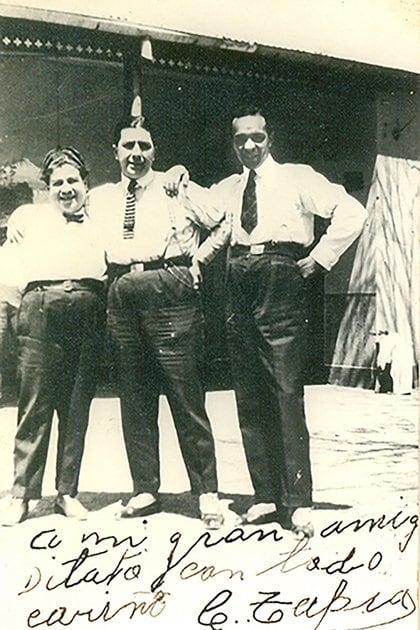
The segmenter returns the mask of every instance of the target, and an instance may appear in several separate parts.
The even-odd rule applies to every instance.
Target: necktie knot
[[[134,179],[130,179],[128,185],[127,190],[129,194],[134,194],[138,186],[137,182],[138,181]]]
[[[246,186],[243,193],[241,217],[241,224],[244,230],[249,234],[251,233],[256,226],[258,221],[257,206],[256,183],[256,170],[250,170]]]

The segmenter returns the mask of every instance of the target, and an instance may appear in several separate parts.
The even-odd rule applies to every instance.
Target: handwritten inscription
[[[398,530],[408,525],[408,532],[398,544],[400,552],[405,551],[414,533],[418,526],[418,515],[404,515],[402,509],[394,515],[390,516],[384,514],[377,518],[356,519],[348,522],[339,521],[335,521],[324,528],[320,533],[321,537],[326,538],[334,534],[341,534],[347,531],[352,531],[357,532],[362,531],[370,533],[375,530],[382,530],[386,528],[394,530]]]
[[[193,537],[189,531],[177,531],[167,534],[153,530],[144,520],[140,526],[134,521],[124,525],[134,530],[119,536],[113,532],[83,531],[72,536],[55,528],[39,530],[28,542],[28,552],[33,564],[26,569],[18,595],[24,605],[26,628],[74,626],[76,630],[85,622],[110,627],[125,627],[129,623],[147,619],[158,627],[170,627],[172,617],[182,601],[182,613],[187,620],[185,628],[207,627],[214,630],[271,625],[308,630],[367,629],[393,625],[413,615],[416,610],[416,599],[405,575],[389,580],[389,567],[397,560],[405,556],[418,525],[418,516],[400,511],[395,514],[344,521],[337,520],[330,523],[313,539],[300,538],[275,526],[263,528],[237,527],[227,532],[205,532]],[[161,625],[157,622],[161,618],[168,619]],[[389,536],[384,544],[383,532]]]
[[[382,622],[375,621],[369,622],[364,621],[362,626],[351,626],[355,630],[365,630],[383,625],[388,625],[412,615],[416,609],[415,600],[408,589],[402,589],[390,595],[384,595],[378,592],[372,594],[360,601],[354,601],[349,592],[349,584],[347,580],[342,579],[333,593],[326,601],[317,595],[305,597],[297,601],[282,591],[259,592],[260,599],[249,603],[253,620],[261,624],[279,624],[284,621],[284,627],[288,629],[291,617],[314,620],[313,630],[317,630],[330,614],[345,612],[347,613],[356,611],[363,614],[373,614],[379,611],[383,612],[387,615]],[[201,611],[198,616],[198,622],[200,626],[206,626],[214,630],[220,630],[229,620],[228,614],[224,611],[224,607],[228,602],[232,604],[233,591],[225,589],[216,594]],[[392,610],[395,606],[397,613]],[[352,625],[355,619],[353,614]]]
[[[124,603],[119,606],[112,606],[111,602],[107,601],[99,610],[92,608],[85,610],[80,610],[70,611],[65,605],[54,609],[45,615],[37,608],[30,612],[27,621],[28,627],[33,628],[39,627],[44,625],[48,627],[58,624],[65,626],[69,626],[78,619],[83,618],[92,623],[100,621],[106,622],[111,620],[122,613],[126,613],[126,619],[133,620],[137,613],[144,615],[149,615],[153,618],[159,616],[165,608],[166,604],[165,597],[169,594],[162,591],[153,594],[140,592],[132,594],[135,598],[138,594],[142,597]]]

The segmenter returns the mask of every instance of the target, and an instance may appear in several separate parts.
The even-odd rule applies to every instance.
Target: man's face
[[[74,166],[70,164],[63,164],[52,171],[49,184],[49,195],[52,202],[55,205],[63,212],[70,213],[74,213],[81,209],[84,204],[86,199],[87,189],[86,185],[82,178],[78,169]]]
[[[250,169],[258,168],[264,161],[269,154],[271,145],[271,141],[266,129],[266,122],[263,116],[258,114],[240,117],[233,120],[233,143],[235,152],[238,158],[243,165]]]
[[[119,161],[122,174],[128,178],[133,179],[137,179],[145,176],[152,166],[155,154],[155,148],[150,134],[146,129],[139,127],[134,128],[125,128],[121,130],[120,139],[117,146],[114,147],[116,159]]]

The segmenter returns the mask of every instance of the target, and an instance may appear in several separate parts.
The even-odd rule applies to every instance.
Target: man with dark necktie
[[[105,239],[110,275],[113,279],[110,287],[108,303],[108,322],[117,354],[123,431],[133,483],[133,495],[120,516],[144,516],[161,510],[158,495],[160,483],[158,422],[159,394],[165,392],[172,413],[193,494],[198,495],[201,516],[207,528],[218,528],[223,520],[217,495],[217,481],[214,442],[206,410],[200,367],[203,356],[203,324],[200,295],[194,286],[193,271],[197,265],[211,257],[212,247],[199,248],[200,228],[213,229],[224,217],[220,210],[211,207],[207,212],[184,207],[181,196],[171,198],[165,191],[166,175],[152,170],[156,150],[150,132],[142,126],[142,120],[128,119],[116,128],[114,150],[121,169],[121,181],[116,184],[106,184],[92,191],[90,198],[90,214],[100,225]]]
[[[305,523],[297,524],[296,508],[312,506],[312,486],[308,433],[305,417],[302,360],[304,321],[303,295],[305,279],[319,269],[329,270],[360,233],[366,217],[366,210],[340,186],[332,183],[308,166],[296,164],[278,164],[271,156],[272,137],[265,118],[258,110],[249,109],[234,118],[232,124],[233,148],[243,168],[242,173],[232,175],[205,192],[188,189],[188,174],[179,166],[179,181],[186,189],[185,198],[205,208],[208,203],[216,203],[226,211],[225,241],[228,246],[227,267],[227,333],[233,380],[245,452],[255,494],[255,502],[243,517],[245,523],[279,522],[282,527],[311,535],[313,527]],[[311,248],[314,238],[313,225],[314,215],[330,219],[329,228],[318,244]]]

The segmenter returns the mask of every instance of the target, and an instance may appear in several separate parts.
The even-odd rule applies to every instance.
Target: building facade
[[[230,144],[230,120],[237,107],[245,101],[263,105],[275,128],[274,157],[280,161],[305,162],[344,187],[369,208],[369,220],[362,235],[328,275],[308,282],[308,381],[373,388],[376,344],[373,333],[383,329],[397,331],[412,347],[412,366],[415,374],[418,352],[418,258],[415,206],[419,184],[418,139],[415,132],[418,109],[415,74],[310,54],[265,47],[251,51],[242,43],[186,36],[126,27],[118,21],[102,24],[75,16],[59,19],[52,14],[48,22],[32,11],[30,20],[6,15],[0,18],[0,81],[6,88],[0,92],[0,166],[20,165],[12,180],[0,185],[7,189],[28,181],[35,197],[43,192],[36,183],[36,170],[48,148],[72,143],[86,156],[91,172],[90,186],[117,179],[118,173],[111,149],[114,122],[128,109],[134,95],[141,94],[144,114],[157,143],[156,169],[164,169],[178,162],[187,165],[194,180],[206,186],[226,176],[237,168]],[[223,315],[224,260],[221,254],[207,271],[204,299],[207,317],[207,382],[209,388],[230,387],[225,355]],[[11,208],[0,207],[3,224]],[[319,236],[326,226],[320,221],[315,228]]]

